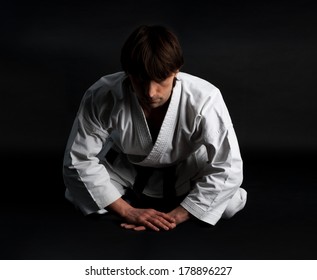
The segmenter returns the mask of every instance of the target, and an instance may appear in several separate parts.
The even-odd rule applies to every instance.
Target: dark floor
[[[303,154],[292,155],[288,153],[275,155],[268,153],[251,153],[244,156],[245,174],[244,187],[248,192],[248,202],[245,209],[229,220],[221,220],[215,227],[192,221],[187,222],[168,232],[137,232],[120,229],[118,218],[108,215],[98,218],[89,218],[76,211],[63,197],[64,189],[61,174],[62,155],[57,153],[53,155],[23,155],[7,157],[5,161],[5,179],[2,184],[0,232],[1,247],[0,259],[64,260],[73,259],[95,260],[102,259],[229,259],[236,260],[317,259],[317,205],[316,201],[317,191],[314,169],[309,160],[317,155]]]

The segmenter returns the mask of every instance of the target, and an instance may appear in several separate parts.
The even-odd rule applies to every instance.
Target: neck
[[[147,118],[151,118],[156,116],[157,117],[163,116],[164,117],[166,113],[169,106],[170,101],[170,97],[162,106],[155,108],[148,107],[142,106],[142,108],[146,117]]]

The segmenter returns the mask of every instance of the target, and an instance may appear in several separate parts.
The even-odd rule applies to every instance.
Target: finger
[[[122,227],[126,229],[133,229],[137,227],[136,225],[132,224],[122,223],[121,226]]]
[[[168,214],[162,212],[158,212],[157,215],[163,218],[170,223],[174,223],[176,222],[175,218],[174,218]]]
[[[167,221],[163,218],[159,216],[155,216],[157,217],[152,217],[150,221],[150,222],[156,226],[165,230],[168,230],[172,228],[172,224]]]
[[[133,229],[136,231],[142,231],[146,230],[146,227],[144,226],[138,226]]]
[[[144,223],[144,227],[145,225],[146,227],[151,229],[155,231],[160,231],[160,229],[151,222],[149,221],[145,221]]]
[[[138,226],[133,224],[123,223],[122,222],[121,227],[125,228],[126,229],[132,229],[138,231],[146,230],[147,227],[153,230],[158,231],[159,231],[159,228],[158,228],[151,223],[147,221],[146,221],[143,223],[147,226]]]
[[[163,218],[164,217],[156,216],[148,219],[151,223],[152,224],[157,227],[166,230],[170,230],[175,228],[176,227],[176,223],[171,223]]]
[[[159,216],[157,219],[159,222],[159,224],[157,225],[159,225],[166,230],[172,229],[175,228],[176,224],[172,222],[170,222],[164,218]]]
[[[158,216],[163,218],[170,223],[175,223],[176,220],[175,219],[172,215],[162,212],[158,211],[154,209],[145,209],[147,210],[147,214],[153,217],[158,217]]]
[[[161,224],[158,225],[164,224],[164,229],[168,229],[166,228],[167,226],[169,230],[175,228],[176,224],[176,220],[170,215],[161,212],[157,212],[159,213],[153,218],[156,218]]]

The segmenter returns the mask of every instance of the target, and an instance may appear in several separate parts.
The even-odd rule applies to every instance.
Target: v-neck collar
[[[175,127],[177,122],[177,117],[181,92],[181,83],[177,80],[174,86],[169,105],[156,140],[153,145],[151,133],[147,124],[146,118],[142,108],[139,103],[135,94],[133,94],[132,102],[134,103],[132,107],[133,113],[134,123],[136,127],[137,132],[139,136],[141,146],[147,156],[143,160],[139,161],[134,157],[129,156],[129,160],[133,163],[140,165],[152,166],[159,165],[159,160],[166,150],[168,145],[172,140],[174,132]]]

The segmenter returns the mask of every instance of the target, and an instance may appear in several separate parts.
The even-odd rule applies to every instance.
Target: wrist
[[[191,215],[190,214],[186,209],[181,206],[179,206],[172,211],[169,213],[175,220],[177,225],[178,224],[179,224],[189,219],[190,219]]]
[[[124,218],[128,216],[128,212],[133,208],[131,205],[121,198],[119,198],[108,206],[109,210],[110,210],[116,213],[122,217]]]

